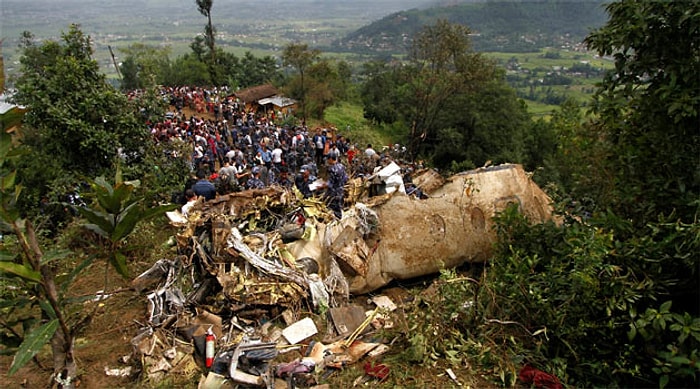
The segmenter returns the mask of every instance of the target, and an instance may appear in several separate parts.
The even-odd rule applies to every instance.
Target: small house
[[[272,84],[264,84],[240,90],[233,94],[243,105],[243,109],[248,112],[258,112],[262,111],[266,113],[281,113],[285,116],[292,113],[296,105],[296,101],[280,95],[278,90]]]

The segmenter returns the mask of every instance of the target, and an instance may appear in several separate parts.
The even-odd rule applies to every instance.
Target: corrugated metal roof
[[[296,103],[296,101],[290,98],[285,97],[281,96],[274,96],[272,97],[266,98],[259,100],[258,99],[258,104],[262,105],[271,104],[278,107],[285,107],[290,106]]]

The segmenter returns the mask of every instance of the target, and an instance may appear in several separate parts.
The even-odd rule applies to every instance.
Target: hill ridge
[[[394,13],[361,28],[332,43],[332,50],[371,53],[405,54],[410,46],[412,36],[425,25],[433,24],[440,19],[467,26],[474,32],[472,42],[476,51],[535,51],[543,47],[557,46],[565,42],[579,42],[594,28],[601,27],[607,19],[602,0],[586,1],[577,1],[553,0],[542,2],[521,1],[517,2],[490,1],[442,5],[426,9],[413,9]]]

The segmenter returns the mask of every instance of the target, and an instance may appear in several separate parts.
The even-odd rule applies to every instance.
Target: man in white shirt
[[[181,208],[181,212],[184,217],[187,218],[190,210],[193,207],[197,200],[197,196],[192,189],[188,189],[185,191],[185,195],[187,202]]]
[[[281,149],[279,145],[277,145],[271,152],[271,158],[273,165],[278,169],[282,168],[281,167],[282,163],[283,150]]]

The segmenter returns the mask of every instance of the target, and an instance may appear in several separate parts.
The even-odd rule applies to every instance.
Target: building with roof
[[[292,99],[280,95],[279,91],[272,84],[263,84],[238,91],[233,94],[243,105],[245,110],[254,112],[263,111],[267,113],[271,111],[276,113],[280,112],[286,115],[292,113],[296,106],[296,101]]]

